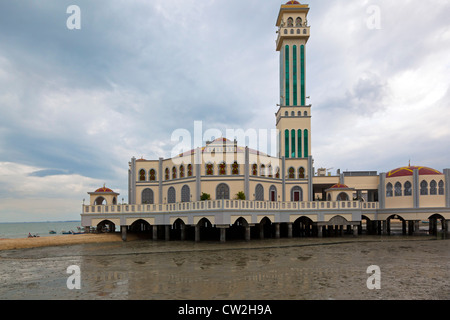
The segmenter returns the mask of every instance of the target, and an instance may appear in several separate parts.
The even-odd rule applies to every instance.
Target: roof
[[[115,193],[112,189],[108,188],[107,189],[104,185],[103,187],[96,190],[95,193]]]
[[[289,1],[285,4],[288,5],[292,5],[301,4],[297,1]]]
[[[422,166],[412,166],[408,166],[402,167],[389,171],[386,175],[387,178],[399,177],[408,176],[412,176],[415,169],[419,170],[419,175],[442,175],[442,173],[437,170],[428,167]]]
[[[337,184],[333,186],[329,189],[348,189],[350,188],[346,185],[344,184]]]

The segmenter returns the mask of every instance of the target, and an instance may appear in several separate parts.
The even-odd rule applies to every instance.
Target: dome
[[[408,176],[412,176],[415,169],[418,169],[419,173],[419,175],[441,175],[442,173],[434,169],[422,166],[407,166],[399,168],[389,171],[386,175],[387,178],[399,177]]]
[[[289,1],[285,4],[288,5],[294,5],[301,4],[297,1]]]
[[[343,184],[335,184],[337,185],[333,185],[330,189],[349,189],[349,187],[347,185]]]
[[[103,187],[96,190],[95,193],[114,193],[114,191],[110,189],[105,187],[104,185]]]

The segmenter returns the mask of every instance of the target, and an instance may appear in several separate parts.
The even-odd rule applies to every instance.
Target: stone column
[[[444,221],[446,228],[446,235],[449,236],[450,236],[450,220],[445,220],[445,223]]]
[[[127,240],[127,226],[121,226],[121,228],[122,240],[125,241]]]
[[[353,236],[356,237],[358,236],[358,226],[357,225],[353,225]]]
[[[155,242],[158,238],[158,226],[154,225],[153,226],[152,237],[154,241],[155,239]]]
[[[259,226],[260,235],[260,239],[264,239],[264,224],[260,223]]]
[[[250,241],[250,226],[246,226],[245,229],[245,239],[246,241]]]
[[[382,235],[387,235],[387,221],[385,220],[383,221],[382,222]]]
[[[317,226],[318,228],[318,237],[321,238],[323,237],[323,226],[319,225]]]
[[[199,242],[200,240],[200,227],[197,223],[197,225],[195,225],[195,242]]]
[[[220,242],[226,242],[226,228],[219,228],[220,230]]]
[[[293,223],[289,223],[287,224],[288,228],[288,238],[292,238],[293,236]]]
[[[278,239],[280,238],[280,223],[275,223],[275,238]]]
[[[182,241],[184,241],[186,237],[186,231],[185,233],[186,227],[184,224],[181,224],[181,235],[180,237]]]
[[[170,239],[170,225],[165,225],[165,241],[169,241]]]
[[[420,233],[420,220],[416,220],[415,219],[414,224],[413,228],[414,226],[413,233],[415,235],[419,235]]]

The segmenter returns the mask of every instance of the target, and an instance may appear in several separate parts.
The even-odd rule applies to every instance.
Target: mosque
[[[368,234],[378,235],[391,234],[448,234],[450,230],[450,169],[439,171],[428,167],[407,165],[384,173],[369,171],[348,171],[332,175],[325,169],[314,169],[313,164],[311,137],[312,106],[306,104],[306,47],[311,33],[307,18],[310,6],[294,1],[290,1],[281,6],[276,22],[277,32],[276,49],[280,54],[280,100],[275,116],[278,137],[277,156],[271,156],[222,137],[208,142],[203,146],[169,159],[148,160],[131,158],[128,172],[128,204],[120,203],[119,194],[104,186],[90,193],[90,202],[82,207],[81,221],[85,229],[112,230],[119,228],[125,241],[129,232],[143,233],[154,239],[199,241],[203,240],[254,239],[288,237],[317,237]]]

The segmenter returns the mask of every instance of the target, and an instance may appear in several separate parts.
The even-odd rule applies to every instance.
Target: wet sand
[[[340,299],[346,300],[439,299],[450,300],[450,241],[425,236],[413,237],[396,237],[362,236],[358,237],[253,240],[249,242],[233,241],[222,244],[218,242],[201,242],[157,241],[145,240],[122,242],[120,238],[113,242],[76,244],[15,250],[0,251],[0,299],[159,299],[178,300],[182,299],[267,300],[317,300]],[[367,267],[377,264],[381,270],[381,290],[371,290],[367,289]],[[81,290],[69,290],[66,283],[69,276],[66,271],[70,265],[79,265],[81,272]]]

